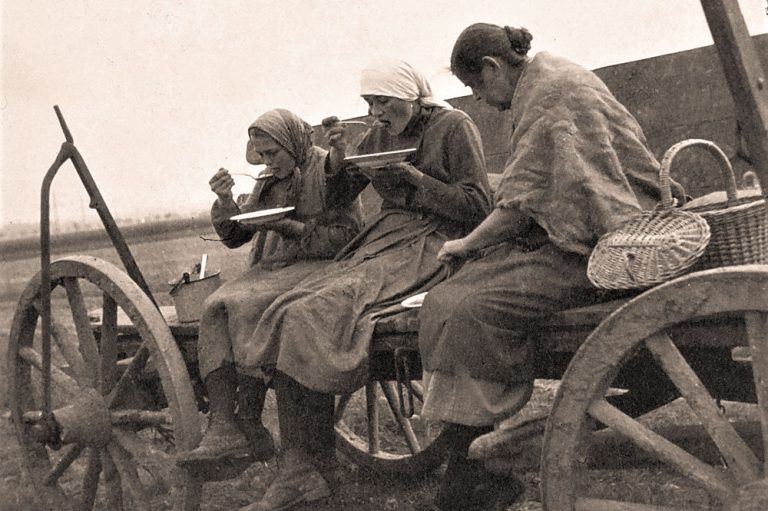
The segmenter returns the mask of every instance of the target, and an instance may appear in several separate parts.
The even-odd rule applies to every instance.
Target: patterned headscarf
[[[293,113],[285,109],[274,109],[263,114],[253,122],[249,128],[249,135],[251,129],[256,128],[266,133],[271,137],[282,147],[292,155],[298,167],[302,168],[307,159],[312,143],[311,136],[313,127]],[[245,158],[251,163],[260,163],[260,158],[251,145],[250,135]]]
[[[360,81],[361,85],[361,95],[387,96],[409,101],[418,101],[419,105],[451,109],[452,108],[447,102],[434,98],[431,88],[426,78],[405,61],[386,59],[379,59],[374,61],[362,72]]]

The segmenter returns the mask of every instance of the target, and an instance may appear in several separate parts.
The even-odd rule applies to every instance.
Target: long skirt
[[[354,391],[367,381],[369,348],[377,319],[402,311],[400,301],[415,293],[430,289],[448,276],[448,269],[437,261],[436,253],[448,237],[438,231],[440,224],[433,219],[410,212],[396,210],[385,212],[351,243],[342,259],[306,279],[295,288],[279,297],[265,312],[252,336],[247,351],[246,364],[255,367],[276,363],[277,369],[314,391],[339,394]]]
[[[254,266],[248,271],[223,285],[207,298],[203,306],[203,313],[200,321],[198,345],[197,345],[200,375],[203,379],[212,371],[220,367],[226,362],[234,362],[240,372],[254,376],[263,376],[259,368],[242,366],[241,362],[245,357],[244,348],[263,313],[276,298],[291,289],[310,274],[323,268],[333,261],[327,260],[314,260],[310,261],[300,261],[282,268],[270,269]]]
[[[487,425],[506,418],[520,409],[529,397],[535,371],[535,347],[527,333],[536,328],[540,318],[560,310],[597,302],[597,292],[586,276],[586,257],[565,252],[548,242],[537,249],[526,251],[513,244],[502,244],[480,259],[468,262],[453,276],[430,291],[419,313],[420,321],[419,343],[424,368],[431,373],[425,395],[424,413],[428,418],[469,425]]]

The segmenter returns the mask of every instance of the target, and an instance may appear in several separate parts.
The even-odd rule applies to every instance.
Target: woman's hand
[[[405,182],[417,185],[424,174],[409,163],[397,163],[385,167],[373,168],[360,168],[360,172],[368,177],[372,182],[376,182],[390,186],[396,185]]]
[[[232,201],[233,199],[233,195],[232,190],[234,186],[234,180],[225,168],[220,168],[209,181],[209,185],[211,189],[218,197],[221,202]]]
[[[270,230],[275,231],[285,236],[294,237],[302,236],[305,224],[299,221],[286,218],[279,219],[264,223],[259,225],[259,230]]]
[[[474,255],[474,251],[468,247],[465,238],[459,238],[461,239],[452,240],[445,242],[439,251],[437,257],[438,261],[445,264],[452,264],[458,259],[466,259]]]
[[[347,133],[347,129],[344,124],[339,121],[337,117],[330,117],[323,120],[322,124],[327,129],[326,136],[329,147],[329,157],[330,167],[333,172],[338,171],[342,167],[344,158],[346,157],[348,145]]]

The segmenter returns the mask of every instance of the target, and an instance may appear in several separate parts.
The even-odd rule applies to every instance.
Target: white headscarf
[[[406,62],[398,60],[386,59],[376,59],[362,72],[360,81],[361,85],[361,95],[387,96],[409,101],[418,101],[420,105],[450,109],[452,108],[447,102],[434,98],[429,83],[423,75]]]

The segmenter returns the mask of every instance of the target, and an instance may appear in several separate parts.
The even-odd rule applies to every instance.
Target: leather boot
[[[317,432],[317,422],[312,415],[317,406],[311,403],[314,393],[283,373],[276,372],[273,382],[276,393],[281,442],[283,450],[279,458],[279,473],[260,501],[245,507],[240,511],[279,511],[289,509],[298,504],[313,501],[329,496],[331,492],[326,480],[319,471],[311,452],[316,446],[314,438]]]
[[[326,481],[300,449],[290,448],[279,455],[279,471],[277,476],[270,485],[261,500],[240,509],[240,511],[282,511],[290,509],[299,504],[311,502],[331,496],[331,491]]]
[[[467,457],[469,446],[474,439],[493,430],[493,426],[481,427],[473,427],[455,424],[446,425],[445,433],[450,437],[452,446],[446,471],[434,502],[434,507],[441,511],[472,511],[505,509],[524,493],[524,484],[513,476],[501,476],[488,471],[481,460],[474,460]]]
[[[262,414],[267,391],[267,386],[263,379],[240,375],[238,383],[238,400],[237,423],[247,439],[250,446],[251,453],[255,461],[265,461],[274,457],[274,442],[269,430],[262,424]]]
[[[227,364],[208,374],[204,382],[209,401],[209,425],[198,447],[190,451],[178,455],[177,462],[184,464],[206,461],[216,461],[229,457],[247,456],[249,452],[248,440],[238,427],[235,420],[235,405],[237,382],[237,376],[233,364]]]

